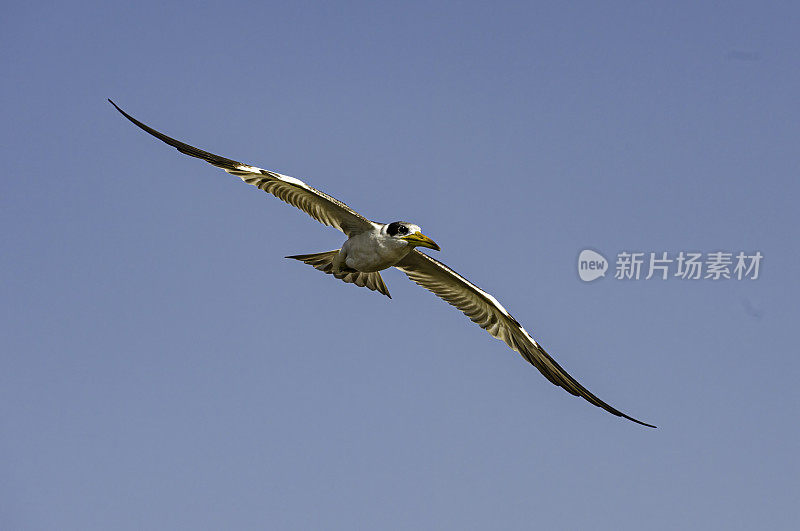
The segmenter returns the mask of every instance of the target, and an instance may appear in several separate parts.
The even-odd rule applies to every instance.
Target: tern
[[[440,246],[423,233],[418,225],[404,221],[381,223],[369,220],[342,202],[312,187],[299,179],[216,155],[174,139],[133,118],[109,99],[110,103],[127,119],[143,130],[185,154],[205,161],[303,211],[322,224],[336,228],[346,235],[347,239],[340,249],[311,254],[289,256],[346,282],[378,292],[392,298],[379,272],[393,266],[406,274],[411,280],[454,306],[494,337],[504,342],[536,368],[552,383],[610,413],[648,427],[656,427],[621,412],[595,396],[562,368],[496,299],[441,262],[420,251],[420,247],[440,251]]]

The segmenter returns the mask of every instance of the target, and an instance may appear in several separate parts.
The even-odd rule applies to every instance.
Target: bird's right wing
[[[468,317],[496,338],[503,341],[535,367],[552,383],[563,388],[573,395],[582,397],[591,403],[615,415],[649,427],[656,427],[624,414],[598,398],[584,387],[561,367],[528,333],[493,296],[479,288],[441,262],[415,249],[395,266],[402,271],[413,281],[462,311]]]
[[[275,196],[279,199],[302,210],[321,223],[338,229],[349,236],[372,229],[374,224],[340,201],[308,185],[299,179],[245,164],[207,152],[174,139],[140,122],[121,109],[111,99],[107,100],[124,116],[137,126],[153,136],[174,147],[180,152],[203,160],[241,178],[245,182],[253,185]]]

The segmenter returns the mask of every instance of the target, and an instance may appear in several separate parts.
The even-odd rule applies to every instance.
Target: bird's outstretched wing
[[[182,153],[204,160],[271,194],[283,201],[302,210],[321,223],[338,229],[349,236],[371,229],[375,225],[345,204],[295,178],[245,164],[207,152],[174,139],[140,122],[121,109],[111,99],[107,100],[124,116],[138,127],[175,148]]]
[[[552,383],[563,388],[573,395],[582,397],[591,403],[615,415],[649,427],[656,427],[624,414],[598,398],[565,371],[528,333],[493,296],[479,288],[441,262],[415,249],[395,266],[402,271],[413,281],[462,311],[468,317],[496,338],[502,340],[534,366]]]

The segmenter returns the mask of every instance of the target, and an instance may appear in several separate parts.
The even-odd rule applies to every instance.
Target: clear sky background
[[[798,522],[798,318],[798,172],[800,168],[800,10],[794,2],[442,3],[178,2],[16,3],[5,7],[0,35],[3,175],[0,246],[0,526],[4,529],[724,529],[790,529]],[[573,376],[610,404],[660,427],[654,431],[613,416],[552,385],[515,353],[394,269],[383,274],[394,300],[335,280],[285,256],[339,248],[343,235],[204,162],[186,157],[131,126],[105,100],[110,97],[144,122],[201,148],[304,179],[376,220],[413,220],[443,247],[434,255],[497,297]],[[575,258],[587,246],[613,258],[618,251],[759,251],[765,256],[757,281],[579,281]]]

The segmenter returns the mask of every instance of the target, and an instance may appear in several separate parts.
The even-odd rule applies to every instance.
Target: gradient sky
[[[798,521],[800,371],[796,335],[800,316],[798,178],[800,167],[800,9],[796,3],[749,2],[453,3],[148,2],[15,3],[4,8],[1,43],[4,183],[1,196],[0,528],[41,530],[174,529],[791,529]],[[655,431],[615,417],[553,386],[515,353],[395,270],[383,274],[394,300],[342,283],[283,256],[338,248],[343,235],[211,166],[180,154],[130,125],[105,100],[109,97],[144,122],[201,148],[304,179],[376,221],[413,220],[443,247],[434,255],[497,297],[574,377],[607,402],[660,428]],[[612,257],[627,251],[760,251],[765,257],[757,281],[579,281],[575,258],[586,247]]]

